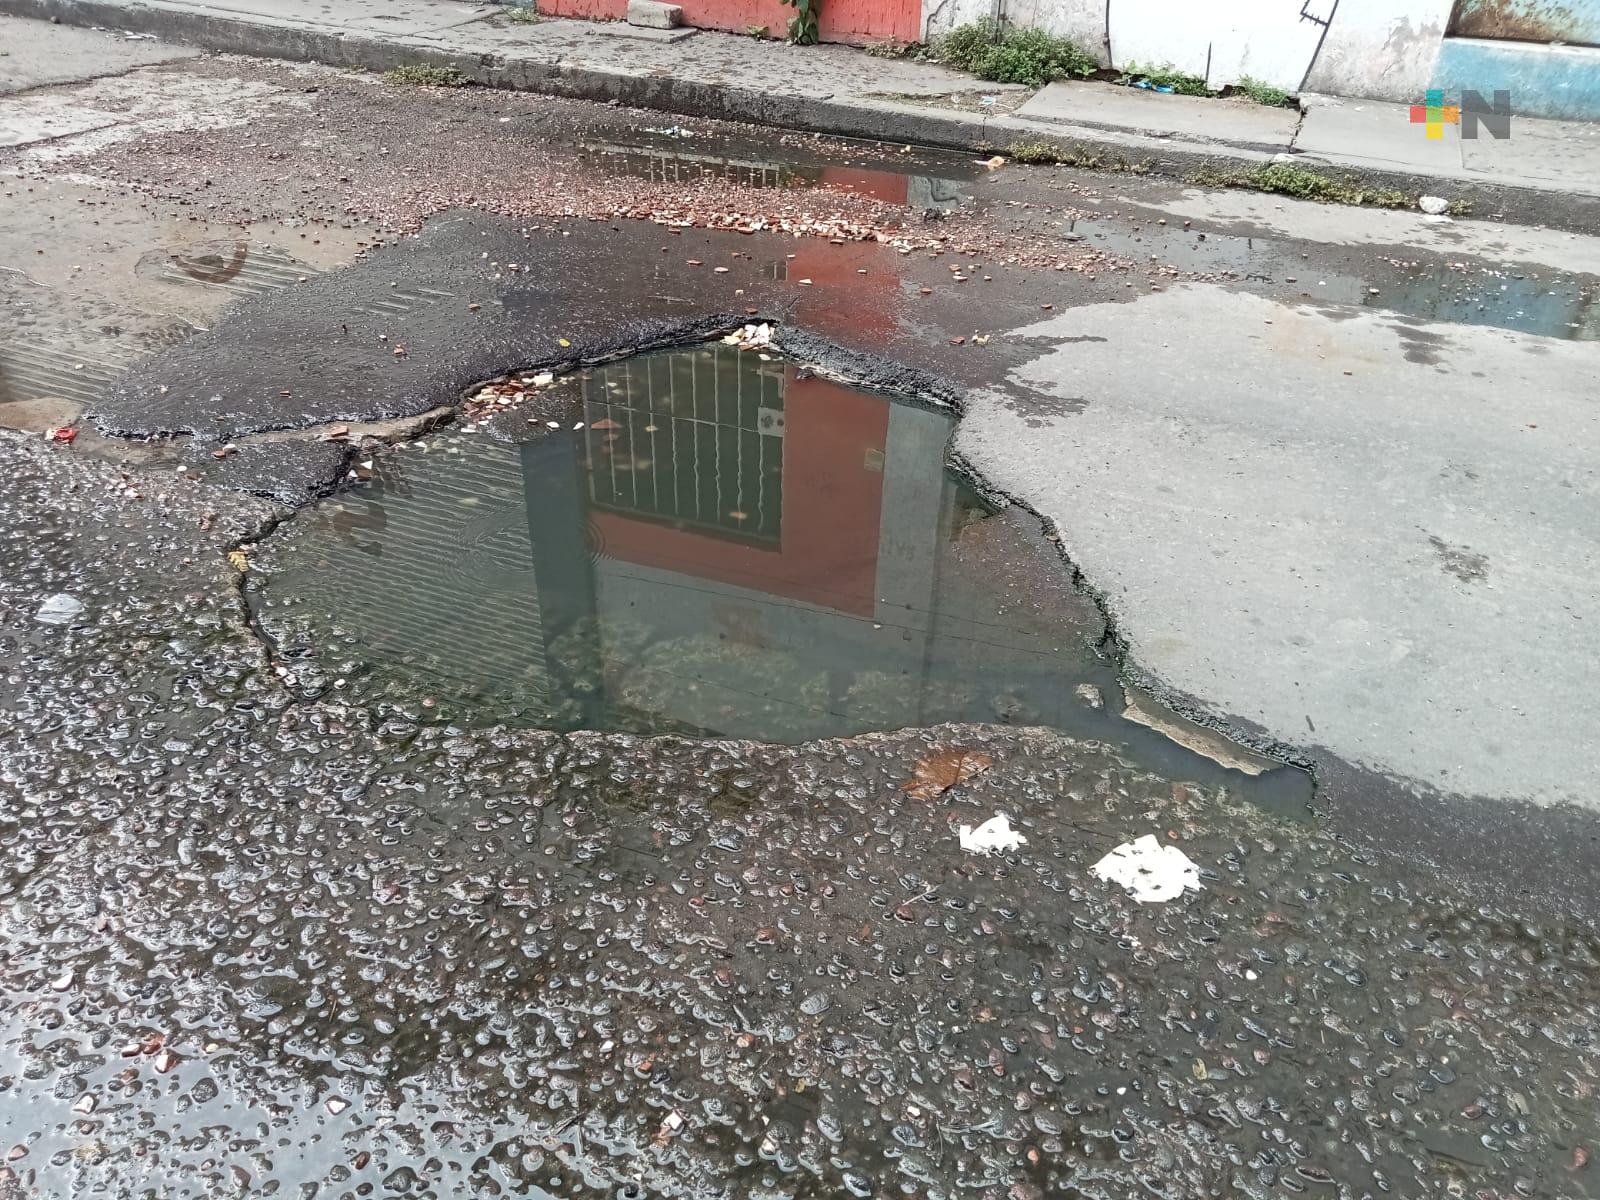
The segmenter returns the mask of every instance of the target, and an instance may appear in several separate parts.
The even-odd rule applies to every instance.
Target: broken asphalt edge
[[[1393,856],[1422,866],[1486,903],[1509,892],[1534,909],[1557,919],[1577,918],[1600,926],[1600,898],[1591,882],[1600,875],[1600,844],[1594,815],[1571,806],[1542,806],[1528,801],[1449,793],[1419,781],[1346,761],[1324,747],[1286,741],[1252,722],[1220,711],[1202,699],[1171,686],[1141,665],[1111,596],[1089,579],[1073,557],[1065,530],[1023,496],[998,490],[956,448],[954,435],[945,453],[945,465],[988,501],[1027,513],[1054,551],[1072,586],[1091,600],[1105,627],[1097,649],[1113,665],[1126,688],[1140,692],[1180,717],[1254,753],[1310,775],[1314,786],[1312,808],[1323,831],[1363,852]],[[859,389],[880,392],[952,412],[961,422],[970,408],[966,392],[932,372],[881,355],[849,349],[797,325],[775,320],[772,347],[820,374]]]
[[[773,92],[732,83],[693,80],[491,54],[460,53],[400,36],[388,39],[212,12],[113,0],[0,0],[0,14],[146,34],[207,50],[381,72],[408,65],[454,67],[477,85],[658,110],[684,116],[745,122],[777,128],[967,152],[1001,154],[1020,141],[1048,145],[1064,166],[1170,178],[1201,187],[1233,167],[1255,167],[1274,160],[1272,153],[1252,143],[1183,141],[1089,124],[1069,126],[1011,116],[995,117],[869,97],[845,98]],[[1345,167],[1309,156],[1294,161],[1325,176],[1365,188],[1393,188],[1409,195],[1434,194],[1466,202],[1473,217],[1586,233],[1600,226],[1600,198],[1551,189],[1465,180],[1406,171]]]
[[[945,452],[945,465],[990,502],[1027,513],[1054,551],[1071,584],[1095,605],[1105,628],[1096,648],[1114,666],[1125,687],[1138,691],[1177,715],[1243,748],[1310,774],[1314,788],[1312,807],[1321,830],[1362,852],[1392,856],[1423,867],[1486,903],[1513,892],[1520,901],[1552,918],[1577,918],[1600,927],[1600,896],[1587,883],[1600,875],[1600,843],[1593,815],[1568,806],[1545,807],[1525,801],[1447,793],[1421,782],[1351,763],[1323,747],[1290,743],[1251,722],[1220,711],[1198,697],[1172,687],[1139,664],[1137,647],[1127,636],[1113,600],[1087,577],[1071,553],[1066,532],[1023,497],[998,490],[955,449],[954,437]],[[775,327],[771,347],[818,374],[852,386],[951,412],[960,422],[970,409],[966,392],[934,372],[882,355],[850,349],[788,320],[787,312],[758,317],[705,314],[659,325],[630,347],[607,339],[574,348],[557,359],[533,358],[481,377],[540,368],[566,372],[623,357],[701,344],[749,321],[768,321]],[[233,545],[256,544],[321,497],[347,486],[342,476],[324,490],[290,505],[279,502],[259,527]],[[244,598],[242,574],[233,579],[246,629],[271,662],[277,651]],[[471,386],[446,399],[434,397],[431,404],[458,408]],[[433,422],[395,440],[413,440],[438,430]]]

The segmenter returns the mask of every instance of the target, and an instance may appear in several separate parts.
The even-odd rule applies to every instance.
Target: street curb
[[[1116,129],[1076,126],[1067,135],[1059,125],[1010,116],[992,118],[894,101],[777,94],[736,84],[705,82],[486,54],[464,54],[403,39],[390,40],[258,22],[246,18],[107,0],[0,0],[0,14],[147,34],[206,50],[383,72],[406,64],[456,68],[477,85],[816,133],[976,153],[1003,154],[1017,142],[1047,145],[1063,165],[1167,178],[1195,184],[1237,168],[1255,168],[1272,156],[1254,145],[1180,141]],[[1600,197],[1403,172],[1346,168],[1307,157],[1300,164],[1327,177],[1365,187],[1396,189],[1408,195],[1434,194],[1467,203],[1471,217],[1588,233],[1600,227]]]

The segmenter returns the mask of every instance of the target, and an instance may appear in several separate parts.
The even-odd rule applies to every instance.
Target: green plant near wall
[[[1196,96],[1207,96],[1215,94],[1204,78],[1178,70],[1169,64],[1157,67],[1144,66],[1134,63],[1128,63],[1116,82],[1126,86],[1148,85],[1151,89],[1169,91],[1176,94]]]
[[[785,4],[796,9],[796,15],[788,23],[787,39],[791,44],[802,45],[816,44],[819,40],[819,20],[821,0],[781,0]]]
[[[1069,77],[1088,77],[1100,68],[1095,57],[1070,40],[1038,29],[1018,29],[1002,27],[990,18],[956,28],[939,40],[933,48],[933,56],[939,61],[988,81],[1023,84],[1035,87]]]
[[[1237,91],[1258,104],[1277,107],[1287,106],[1291,102],[1292,95],[1289,91],[1249,76],[1243,76],[1235,86]]]

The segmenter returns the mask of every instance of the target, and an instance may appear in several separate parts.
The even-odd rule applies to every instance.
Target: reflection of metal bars
[[[693,182],[707,176],[718,177],[744,186],[770,188],[784,186],[797,177],[794,170],[780,165],[683,152],[668,152],[597,144],[586,147],[595,157],[596,165],[605,172],[643,178],[652,182],[673,184]]]
[[[590,501],[595,507],[760,543],[777,543],[781,530],[784,371],[780,364],[719,344],[688,354],[642,356],[593,371],[585,381],[586,461]]]
[[[81,348],[13,342],[0,351],[0,402],[55,397],[66,398],[85,405],[93,404],[102,398],[130,363],[123,361],[124,349],[103,348],[87,351]]]

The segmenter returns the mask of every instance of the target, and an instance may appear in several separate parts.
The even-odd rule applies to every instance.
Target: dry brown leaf
[[[919,759],[913,768],[912,777],[899,785],[910,797],[920,800],[934,800],[952,787],[970,780],[990,767],[995,759],[987,752],[963,749],[935,749]]]

